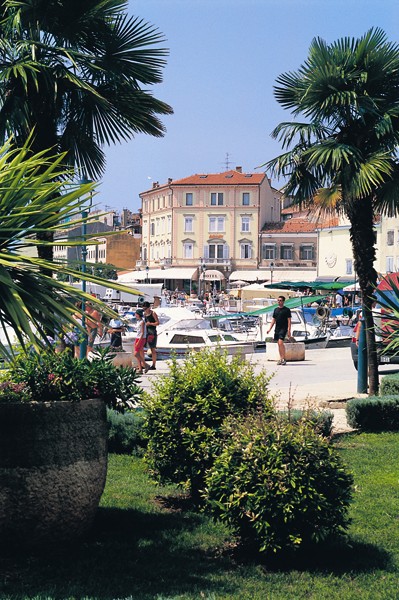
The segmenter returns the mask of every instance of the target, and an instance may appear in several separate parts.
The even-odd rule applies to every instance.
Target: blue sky
[[[129,14],[140,17],[156,26],[166,37],[165,47],[170,51],[162,83],[152,88],[153,95],[173,106],[174,114],[163,119],[167,131],[164,139],[140,135],[128,143],[106,148],[107,168],[96,199],[99,204],[120,210],[125,207],[136,212],[140,205],[139,193],[151,187],[153,182],[166,183],[168,178],[178,179],[197,173],[221,172],[225,170],[227,153],[230,169],[240,164],[244,171],[251,171],[280,152],[280,145],[270,137],[270,133],[280,121],[290,120],[290,114],[279,107],[273,96],[273,87],[276,77],[283,72],[297,69],[305,59],[312,39],[319,36],[330,42],[345,36],[356,37],[376,26],[383,28],[390,40],[399,43],[399,0],[129,0]]]

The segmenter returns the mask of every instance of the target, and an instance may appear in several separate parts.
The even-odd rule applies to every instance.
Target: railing
[[[160,265],[165,267],[167,266],[171,266],[172,264],[172,259],[170,258],[162,258],[164,259],[160,259],[159,262]]]

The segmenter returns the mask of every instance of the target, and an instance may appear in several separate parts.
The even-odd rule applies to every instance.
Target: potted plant
[[[103,279],[86,272],[76,272],[65,264],[45,260],[37,257],[37,246],[51,246],[53,232],[70,226],[71,219],[76,223],[86,223],[85,199],[94,189],[93,184],[77,184],[63,167],[65,155],[50,156],[45,152],[33,155],[28,146],[13,150],[11,139],[0,151],[0,356],[9,361],[16,353],[13,338],[17,339],[20,358],[8,365],[0,392],[0,458],[0,541],[11,540],[16,543],[71,539],[85,531],[90,524],[104,484],[106,471],[106,436],[105,405],[121,405],[138,393],[134,370],[117,369],[108,361],[80,361],[65,354],[52,352],[49,334],[56,335],[75,326],[74,315],[77,301],[91,301],[102,313],[114,316],[114,311],[85,292],[57,279],[54,273],[103,284]],[[108,280],[107,285],[123,291],[131,290]],[[78,241],[62,242],[71,246],[86,243],[84,237]]]
[[[107,465],[107,431],[106,408],[123,409],[136,402],[142,391],[137,384],[137,372],[130,368],[118,368],[109,360],[104,352],[91,361],[75,359],[68,351],[57,354],[50,350],[19,355],[3,372],[0,388],[0,539],[7,544],[33,544],[65,541],[80,537],[91,525],[105,484]]]

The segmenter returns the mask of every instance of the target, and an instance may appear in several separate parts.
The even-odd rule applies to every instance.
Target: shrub
[[[345,469],[336,451],[327,440],[316,434],[310,424],[302,421],[296,424],[279,418],[265,420],[262,416],[250,416],[243,421],[231,420],[227,425],[225,446],[206,475],[206,485],[204,496],[213,514],[229,524],[245,545],[250,545],[261,551],[272,552],[299,547],[304,541],[318,541],[333,533],[343,532],[349,524],[347,513],[351,498],[352,477]]]
[[[112,409],[107,409],[107,417],[109,429],[108,442],[108,448],[109,452],[117,454],[133,454],[137,456],[142,456],[146,445],[145,437],[143,432],[144,414],[141,409],[135,409],[131,411],[123,413],[118,412]]]
[[[381,379],[380,392],[380,396],[395,395],[399,395],[399,375],[386,375]]]
[[[269,397],[268,385],[270,378],[263,372],[259,375],[255,375],[253,367],[234,356],[229,360],[226,354],[218,349],[192,353],[180,365],[176,359],[172,359],[168,376],[161,377],[154,384],[153,396],[145,395],[143,405],[146,411],[146,432],[149,440],[146,457],[148,464],[153,475],[162,482],[170,482],[187,487],[195,500],[199,498],[199,491],[203,486],[205,472],[213,463],[215,457],[220,450],[222,426],[225,418],[230,415],[245,415],[260,407],[270,416],[273,412],[272,402]]]
[[[51,350],[38,352],[25,353],[21,352],[7,367],[1,374],[2,382],[0,386],[0,402],[21,401],[77,401],[89,398],[101,397],[109,407],[122,410],[135,404],[144,390],[138,385],[138,375],[135,369],[130,368],[116,367],[109,359],[109,355],[104,352],[92,361],[75,359],[67,350],[58,354]],[[23,393],[17,395],[18,384],[23,387]]]
[[[333,421],[333,414],[329,411],[303,410],[294,409],[287,412],[280,412],[279,415],[283,418],[287,418],[290,422],[295,423],[302,421],[308,422],[313,428],[315,432],[325,437],[329,437],[331,436]]]
[[[346,410],[347,420],[349,425],[354,428],[359,428],[365,431],[373,432],[372,431],[399,430],[399,396],[387,396],[378,397],[374,396],[370,396],[366,398],[353,399],[347,402]]]

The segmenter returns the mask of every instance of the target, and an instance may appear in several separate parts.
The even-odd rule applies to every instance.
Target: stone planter
[[[287,362],[296,361],[301,361],[305,360],[305,344],[302,342],[289,343],[285,343],[286,354],[286,358]],[[266,342],[266,360],[273,361],[278,361],[280,358],[278,348],[278,344],[275,342]]]
[[[115,366],[132,367],[133,357],[133,356],[132,352],[117,352],[113,358],[112,357],[112,361]]]
[[[107,466],[107,434],[106,407],[101,399],[74,402],[33,403],[29,404],[17,403],[0,405],[0,539],[2,544],[25,545],[52,544],[76,539],[86,532],[92,523],[105,485]]]

